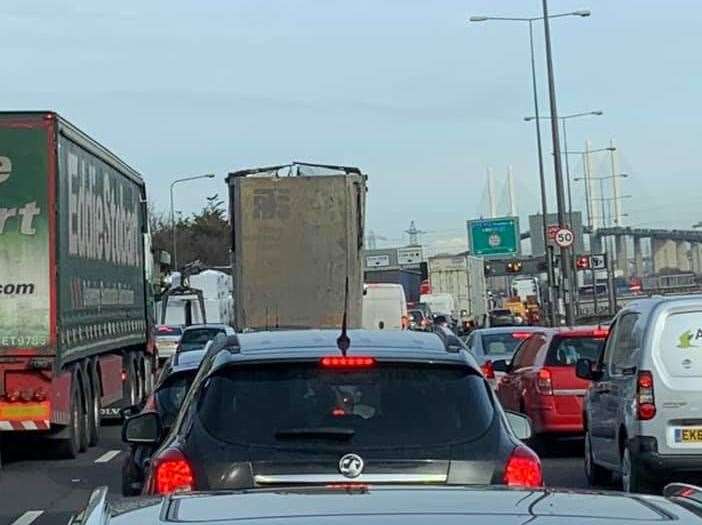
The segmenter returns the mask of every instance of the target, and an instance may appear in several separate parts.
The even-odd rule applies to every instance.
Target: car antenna
[[[342,353],[343,357],[346,357],[347,350],[349,349],[351,341],[347,334],[348,299],[349,293],[349,279],[347,274],[345,282],[344,305],[341,327],[341,333],[337,340],[337,347]]]

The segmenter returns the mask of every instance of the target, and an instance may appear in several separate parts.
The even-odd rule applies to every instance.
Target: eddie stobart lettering
[[[8,207],[0,207],[0,235],[10,232],[18,232],[23,235],[32,236],[36,234],[34,223],[35,218],[43,212],[37,205],[37,201],[29,201],[20,206]],[[12,174],[12,163],[10,158],[5,156],[0,156],[0,184],[8,181]]]
[[[88,160],[79,157],[71,151],[67,155],[68,179],[69,227],[68,235],[70,255],[88,259],[99,260],[120,265],[136,267],[142,264],[139,248],[140,236],[138,216],[139,209],[138,194],[129,191],[106,172],[100,169]]]

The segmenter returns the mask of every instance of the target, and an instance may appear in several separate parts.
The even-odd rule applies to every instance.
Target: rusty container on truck
[[[359,168],[295,163],[290,165],[251,169],[230,173],[226,180],[229,186],[234,313],[234,328],[238,330],[258,330],[292,328],[339,328],[347,304],[349,328],[360,327],[362,320],[364,220],[366,189],[366,178]]]

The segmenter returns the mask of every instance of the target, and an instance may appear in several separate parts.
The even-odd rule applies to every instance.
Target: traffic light
[[[517,273],[521,272],[522,268],[522,263],[519,261],[510,261],[507,265],[505,270],[509,273]]]
[[[590,268],[590,257],[586,255],[581,256],[577,257],[576,261],[576,265],[577,269],[585,270]]]

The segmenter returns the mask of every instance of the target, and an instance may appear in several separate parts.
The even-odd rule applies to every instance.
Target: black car
[[[147,400],[141,411],[145,412],[158,413],[162,428],[162,437],[166,434],[175,421],[179,409],[195,377],[198,368],[205,354],[204,350],[179,353],[169,359],[162,369],[153,392]],[[144,480],[144,467],[156,447],[156,443],[133,443],[123,464],[122,471],[122,493],[126,496],[140,495]],[[123,414],[128,418],[140,411],[140,407],[133,406],[124,410]]]
[[[528,418],[501,410],[476,361],[452,333],[420,333],[409,331],[349,330],[350,347],[345,356],[337,347],[337,332],[326,329],[253,333],[217,338],[209,349],[172,430],[150,460],[144,493],[159,494],[183,490],[222,490],[272,486],[341,483],[401,483],[542,485],[542,472],[538,457],[518,439],[530,437]],[[142,413],[125,422],[125,439],[130,442],[158,442],[162,422],[159,413]]]

